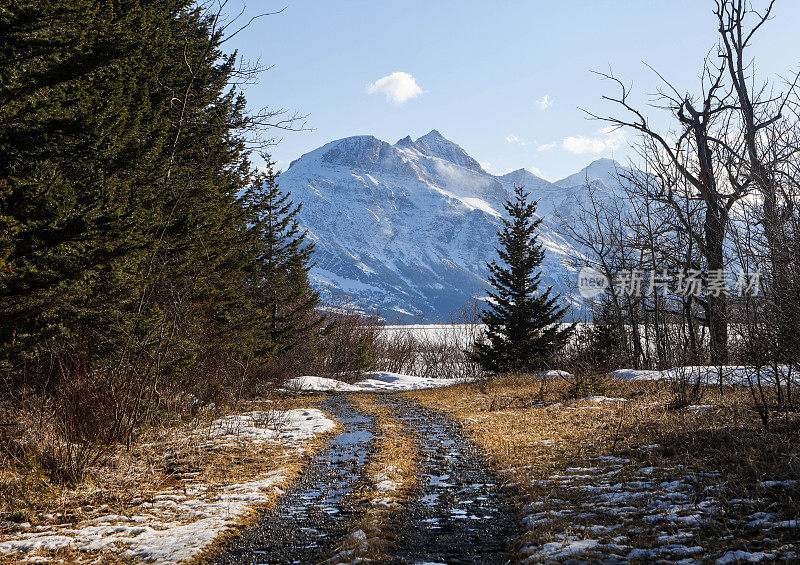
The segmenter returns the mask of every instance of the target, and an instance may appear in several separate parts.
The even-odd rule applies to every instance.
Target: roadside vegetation
[[[217,463],[181,451],[169,465],[161,460],[171,449],[155,449],[159,442],[189,436],[217,416],[245,408],[246,400],[269,397],[285,378],[343,367],[332,327],[335,316],[326,317],[307,279],[314,249],[297,223],[298,204],[282,191],[268,154],[271,132],[303,128],[300,115],[248,107],[240,86],[256,80],[264,68],[247,64],[228,51],[226,41],[242,25],[223,16],[222,6],[185,0],[126,0],[114,3],[21,1],[0,5],[0,311],[0,523],[33,521],[46,504],[70,512],[73,498],[117,499],[134,490],[137,476],[146,490],[163,480],[159,470],[183,461],[210,474]]]
[[[559,377],[509,376],[480,383],[404,393],[430,407],[452,414],[488,457],[508,488],[516,492],[523,508],[525,532],[520,539],[523,555],[533,562],[574,558],[594,559],[612,556],[642,562],[689,557],[694,559],[722,558],[730,552],[742,551],[740,560],[761,553],[771,559],[795,559],[798,554],[798,444],[787,430],[798,426],[798,414],[787,414],[780,430],[766,431],[760,424],[745,387],[706,388],[702,403],[673,409],[674,392],[668,383],[601,378],[583,398],[574,396],[571,383]]]

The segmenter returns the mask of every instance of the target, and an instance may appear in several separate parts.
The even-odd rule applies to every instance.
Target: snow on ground
[[[465,382],[465,379],[455,379],[427,378],[387,372],[372,372],[363,374],[364,379],[354,383],[363,390],[386,391],[402,391],[441,387],[448,386]]]
[[[598,403],[596,404],[607,402],[627,402],[627,399],[602,396],[592,396],[585,399],[585,400],[591,403]]]
[[[286,411],[251,412],[246,414],[228,416],[214,421],[209,432],[212,437],[227,436],[236,438],[249,439],[255,443],[274,442],[293,444],[310,439],[317,435],[331,430],[336,425],[333,421],[325,417],[321,411],[316,409],[294,409]]]
[[[312,376],[306,376],[294,378],[287,382],[284,388],[291,391],[332,391],[347,392],[376,391],[405,391],[448,386],[465,382],[463,379],[453,379],[427,378],[388,372],[368,372],[361,375],[362,379],[353,384],[349,384],[335,379]]]
[[[351,384],[336,379],[313,376],[305,376],[292,379],[283,388],[293,391],[314,391],[325,392],[329,391],[348,392],[371,391],[404,391],[447,386],[466,382],[462,379],[425,378],[388,372],[373,372],[361,374],[363,379]],[[759,373],[754,367],[740,366],[679,366],[664,371],[652,370],[622,369],[612,371],[608,376],[630,380],[676,380],[684,378],[693,382],[699,378],[706,384],[718,384],[721,378],[724,385],[748,385],[748,379],[755,381],[759,375],[765,385],[774,381],[775,370],[763,367]],[[548,370],[535,376],[550,378],[570,378],[571,374],[562,370]],[[789,377],[800,382],[800,374],[793,374],[789,367],[779,367],[778,374],[783,379]],[[598,398],[593,402],[618,401],[622,399],[602,399]]]
[[[541,378],[569,378],[573,377],[572,373],[562,370],[555,370],[551,369],[543,372],[538,373],[534,376]]]
[[[528,541],[521,551],[529,563],[563,560],[627,562],[633,560],[695,563],[698,557],[709,558],[709,552],[695,539],[700,529],[726,518],[720,508],[718,479],[716,474],[695,474],[680,466],[673,468],[638,467],[626,458],[606,456],[589,460],[586,466],[566,468],[543,479],[532,480],[533,485],[547,494],[525,508],[523,523],[528,530]],[[740,550],[711,555],[720,564],[742,561],[781,560],[795,558],[795,547],[790,545],[752,553]],[[768,535],[770,530],[797,527],[780,521],[772,515],[756,512],[745,523],[727,524],[733,532],[737,527],[758,525]],[[747,504],[752,503],[756,509],[757,501],[740,501]]]
[[[375,474],[371,478],[377,497],[371,500],[373,507],[380,509],[388,509],[398,507],[398,494],[403,485],[403,476],[398,480],[390,478],[397,475],[398,470],[401,474],[403,470],[391,465],[389,465]]]
[[[291,379],[284,385],[284,389],[291,391],[311,391],[326,392],[330,391],[347,392],[354,392],[362,390],[358,387],[335,379],[315,376],[303,376]]]
[[[782,379],[791,378],[796,382],[800,376],[793,372],[789,366],[781,366],[776,370],[770,367],[764,367],[759,370],[755,367],[749,366],[678,366],[664,371],[652,370],[620,369],[609,373],[610,376],[630,380],[674,380],[687,379],[693,382],[700,378],[704,384],[720,384],[720,379],[724,385],[747,385],[751,380],[755,383],[759,377],[765,385],[774,382],[776,373]]]
[[[388,372],[371,372],[361,374],[362,379],[352,384],[335,379],[315,376],[304,376],[291,379],[284,385],[284,390],[318,392],[404,391],[440,387],[463,383],[464,379],[427,378]],[[608,376],[630,380],[676,380],[685,378],[692,382],[700,378],[704,384],[719,384],[720,376],[724,385],[747,385],[750,378],[755,382],[759,375],[765,385],[774,381],[775,370],[763,367],[759,373],[754,367],[740,366],[680,366],[662,371],[655,370],[621,369],[613,371]],[[572,376],[569,372],[561,370],[550,370],[534,375],[543,378],[568,378]],[[782,379],[789,377],[800,383],[800,374],[793,373],[789,367],[780,367],[777,372]],[[592,402],[619,401],[623,399],[603,399],[599,397]]]
[[[196,556],[223,531],[235,525],[249,513],[252,507],[269,502],[275,496],[281,494],[288,475],[285,469],[275,469],[254,480],[228,485],[185,484],[156,492],[151,496],[134,501],[135,505],[125,511],[125,515],[111,514],[73,524],[39,526],[1,538],[0,553],[14,555],[18,561],[45,562],[38,551],[48,552],[68,548],[79,552],[79,557],[89,561],[96,560],[99,552],[109,552],[124,560],[128,558],[167,565],[184,562]],[[257,412],[217,419],[203,436],[210,442],[221,445],[232,439],[244,439],[256,443],[271,442],[305,452],[304,442],[333,428],[336,424],[317,409],[297,409],[283,412]]]

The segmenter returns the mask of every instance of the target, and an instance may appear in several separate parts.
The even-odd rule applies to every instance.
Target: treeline
[[[749,383],[764,424],[770,425],[770,414],[775,408],[784,413],[797,405],[793,386],[800,363],[800,330],[797,313],[800,309],[800,103],[797,72],[792,71],[779,81],[761,79],[749,52],[778,9],[773,1],[756,6],[745,0],[717,0],[714,4],[717,43],[701,66],[700,81],[692,91],[683,90],[656,73],[663,81],[650,109],[638,107],[627,83],[610,74],[602,75],[615,89],[604,98],[615,106],[614,113],[590,115],[637,135],[637,168],[619,170],[623,191],[611,197],[588,185],[586,202],[561,223],[579,251],[574,266],[590,265],[612,283],[615,291],[597,299],[595,332],[606,349],[603,355],[621,360],[621,365],[659,369],[679,365],[749,365],[755,369]],[[684,382],[684,403],[700,393],[702,382]],[[670,125],[661,130],[653,126],[653,114],[667,115]]]
[[[297,206],[280,189],[271,164],[260,173],[249,159],[263,130],[292,127],[292,117],[267,110],[250,112],[238,86],[260,72],[225,51],[225,37],[236,31],[231,22],[190,0],[17,0],[0,5],[0,369],[4,441],[34,434],[54,477],[74,481],[100,454],[96,446],[129,442],[144,425],[212,402],[222,403],[259,390],[315,361],[324,336],[325,317],[316,311],[318,296],[307,283],[312,249],[296,222]],[[34,430],[11,426],[34,409],[39,416]]]

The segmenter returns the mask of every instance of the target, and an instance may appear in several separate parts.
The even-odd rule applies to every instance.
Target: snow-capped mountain
[[[359,307],[378,311],[389,320],[445,319],[474,298],[484,296],[488,288],[486,262],[495,257],[496,237],[504,204],[516,185],[523,185],[540,201],[538,210],[544,219],[539,234],[548,254],[543,265],[543,283],[568,296],[574,276],[563,262],[569,247],[550,222],[555,209],[566,208],[585,191],[586,181],[613,189],[619,164],[607,159],[598,160],[580,172],[553,184],[523,169],[501,176],[490,175],[463,149],[434,130],[414,141],[409,136],[392,145],[372,136],[355,136],[333,141],[293,161],[280,178],[280,186],[302,205],[299,219],[316,245],[315,266],[311,273],[312,283],[326,295],[350,297]]]

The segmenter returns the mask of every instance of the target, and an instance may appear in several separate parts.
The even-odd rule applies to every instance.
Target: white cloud
[[[556,147],[558,143],[552,142],[554,143],[547,143],[540,145],[537,147],[537,151],[541,152],[550,150]]]
[[[378,79],[375,82],[367,84],[366,90],[367,94],[383,93],[386,97],[387,102],[391,102],[397,105],[403,104],[409,100],[418,96],[423,93],[422,89],[417,83],[415,77],[405,72],[397,71]]]
[[[536,102],[542,112],[553,105],[553,101],[549,94],[546,94],[536,101]]]
[[[597,132],[602,135],[596,137],[574,136],[565,137],[562,143],[563,149],[571,153],[578,154],[583,154],[590,153],[597,154],[616,149],[625,143],[626,139],[623,133],[617,129],[611,127],[609,128],[603,128]]]

